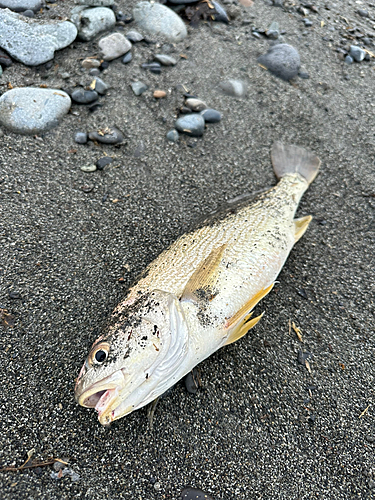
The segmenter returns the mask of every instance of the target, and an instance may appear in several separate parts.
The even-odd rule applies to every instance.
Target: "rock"
[[[89,73],[90,75],[95,77],[100,75],[101,73],[99,69],[97,68],[93,68],[91,69],[90,69]]]
[[[110,29],[115,26],[116,20],[115,14],[111,9],[104,7],[95,7],[97,8],[84,9],[78,14],[73,19],[78,29],[78,38],[84,41],[90,41],[99,33]]]
[[[55,23],[43,23],[39,21],[25,18],[6,9],[0,10],[0,47],[4,49],[16,60],[26,65],[33,66],[40,65],[54,58],[54,51],[64,48],[74,41],[77,35],[77,29],[73,23],[66,21]]]
[[[186,487],[180,494],[180,498],[184,500],[213,500],[213,497],[208,494],[202,490],[190,487]]]
[[[73,101],[79,104],[88,104],[98,99],[98,94],[96,91],[92,90],[85,90],[82,88],[78,88],[71,93],[71,97]]]
[[[197,368],[193,368],[191,372],[187,374],[184,380],[186,390],[191,394],[196,394],[199,388],[199,372]]]
[[[124,64],[128,64],[132,59],[132,53],[129,51],[124,57],[122,60],[123,65]]]
[[[15,88],[4,93],[0,98],[0,125],[16,133],[25,134],[37,134],[41,132],[50,130],[51,128],[56,127],[64,115],[68,113],[71,103],[70,97],[64,92],[56,89],[26,88]]]
[[[89,173],[93,172],[97,170],[97,166],[93,164],[88,164],[90,165],[85,165],[80,167],[80,170],[84,172]],[[85,192],[90,192],[88,191],[87,191]]]
[[[175,129],[171,129],[166,135],[167,140],[171,142],[177,142],[179,138],[179,134],[177,130]]]
[[[135,43],[142,41],[145,38],[139,32],[132,30],[133,31],[129,31],[126,35],[126,37],[130,42]]]
[[[78,0],[77,4],[78,3],[81,5],[93,7],[109,7],[113,5],[114,5],[114,0]]]
[[[126,24],[127,24],[133,21],[133,17],[129,14],[125,14],[121,11],[118,11],[116,14],[116,19],[118,22],[122,22]]]
[[[11,66],[13,63],[11,59],[6,53],[1,50],[0,51],[0,64],[3,68]]]
[[[200,114],[204,119],[206,123],[215,123],[220,122],[222,118],[222,114],[219,111],[209,108],[200,112]]]
[[[267,37],[271,39],[276,39],[278,38],[280,34],[279,25],[277,22],[272,22],[267,31],[266,32]]]
[[[365,58],[366,54],[366,52],[358,46],[352,45],[350,48],[349,54],[355,61],[360,62]]]
[[[111,87],[99,78],[95,78],[95,84],[94,89],[98,94],[103,95],[107,92],[106,91]]]
[[[74,141],[78,144],[86,144],[88,140],[88,138],[87,133],[79,131],[74,134]]]
[[[60,74],[61,78],[64,79],[69,79],[71,75],[69,75],[71,74],[67,72],[63,72],[61,73]]]
[[[32,10],[34,12],[39,11],[41,7],[41,0],[0,0],[0,8],[6,9],[7,8],[15,12],[23,12],[28,10]]]
[[[285,43],[274,45],[269,48],[268,52],[257,59],[258,63],[266,67],[270,72],[284,80],[288,81],[296,76],[300,68],[300,59],[297,49]]]
[[[164,98],[166,96],[166,92],[162,90],[155,90],[153,94],[154,97],[160,99],[160,98]]]
[[[96,165],[97,169],[99,170],[103,170],[104,168],[104,167],[113,162],[113,159],[110,157],[106,156],[97,160]]]
[[[136,96],[138,96],[145,92],[147,89],[148,91],[148,85],[140,81],[136,81],[136,82],[131,83],[131,86],[133,91]]]
[[[222,82],[219,85],[219,89],[226,95],[234,97],[242,97],[246,95],[247,91],[247,87],[245,83],[243,81],[230,79]]]
[[[361,17],[369,17],[369,12],[366,10],[362,9],[358,9],[357,12]]]
[[[2,76],[3,72],[2,66],[0,66],[0,78]]]
[[[98,43],[100,49],[104,60],[106,61],[110,61],[119,57],[120,57],[126,53],[131,49],[132,45],[128,39],[123,35],[119,33],[115,33],[101,39]]]
[[[314,23],[310,20],[306,18],[304,19],[303,20],[303,21],[306,27],[311,27],[313,24]]]
[[[90,58],[85,58],[81,63],[82,66],[86,69],[95,68],[99,68],[101,63],[100,62],[98,59]]]
[[[195,98],[188,98],[187,100],[186,98],[185,104],[187,107],[193,111],[199,112],[207,108],[207,107],[206,103],[205,103],[199,99]]]
[[[214,21],[226,23],[228,23],[230,19],[229,18],[225,10],[218,2],[214,1],[212,1],[212,5],[214,6],[215,12],[213,15]]]
[[[29,18],[33,18],[34,16],[35,15],[33,10],[29,9],[27,10],[26,10],[21,14],[24,16]]]
[[[160,74],[161,72],[161,67],[160,63],[156,62],[151,62],[153,63],[144,63],[140,66],[144,69],[148,69],[152,72],[156,74]]]
[[[309,73],[303,71],[299,71],[298,76],[302,79],[309,79],[310,77]]]
[[[187,34],[186,27],[181,18],[177,14],[167,7],[158,3],[152,3],[141,1],[133,10],[133,15],[136,22],[139,26],[150,34],[159,35],[167,39],[172,42],[178,42],[186,38]],[[186,0],[183,2],[187,4]]]
[[[167,55],[161,54],[156,54],[155,56],[154,54],[154,59],[159,63],[164,66],[173,66],[177,64],[177,60],[172,57]]]
[[[178,119],[175,123],[175,128],[179,131],[191,136],[197,137],[202,136],[204,131],[205,121],[203,117],[199,114],[189,114],[191,115],[186,115]]]
[[[116,144],[121,142],[125,139],[123,135],[116,127],[110,128],[107,127],[103,130],[90,132],[88,135],[89,139],[100,142],[106,144]]]
[[[349,55],[348,54],[345,58],[345,63],[348,64],[352,64],[353,62],[353,58]]]

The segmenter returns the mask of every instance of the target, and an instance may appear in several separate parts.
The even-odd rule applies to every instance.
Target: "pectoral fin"
[[[312,216],[310,215],[298,219],[294,219],[295,231],[295,242],[297,242],[303,235],[307,229],[309,224],[312,220]]]
[[[188,281],[185,287],[180,300],[183,301],[190,301],[199,303],[203,301],[207,301],[212,300],[217,293],[216,286],[219,274],[219,266],[227,244],[225,244],[211,251],[207,258],[203,260],[191,276]]]
[[[251,316],[253,314],[251,313],[245,317],[243,321],[240,321],[238,325],[233,328],[228,337],[224,345],[228,345],[235,342],[241,338],[252,328],[259,322],[262,317],[264,313],[259,316],[252,319],[253,320],[247,321]]]

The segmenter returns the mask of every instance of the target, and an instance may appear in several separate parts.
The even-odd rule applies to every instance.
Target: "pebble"
[[[131,83],[131,86],[133,91],[136,96],[138,96],[145,92],[147,89],[148,91],[148,85],[140,81],[136,81],[136,82]]]
[[[140,66],[144,69],[148,69],[152,72],[156,74],[160,74],[161,72],[161,67],[160,63],[156,62],[151,62],[153,63],[144,63]]]
[[[257,60],[261,65],[266,67],[270,72],[282,79],[287,81],[293,78],[297,75],[300,68],[300,58],[297,50],[293,47],[283,43],[271,46],[267,53],[259,57]]]
[[[213,0],[211,5],[213,5],[215,10],[215,14],[213,15],[214,19],[214,21],[219,22],[228,23],[230,19],[229,18],[227,13],[223,7],[217,2]]]
[[[132,45],[128,39],[123,35],[119,33],[115,33],[101,39],[98,43],[100,49],[104,60],[106,61],[110,61],[119,57],[125,54],[131,49]]]
[[[25,87],[23,88],[15,88],[4,93],[0,98],[0,125],[16,133],[25,134],[37,134],[57,126],[62,117],[69,112],[71,104],[71,100],[68,94],[60,90],[54,89],[31,88]]]
[[[220,122],[222,118],[222,114],[218,111],[214,109],[208,108],[200,112],[200,114],[204,119],[206,124],[207,123],[216,123]]]
[[[0,47],[8,52],[12,58],[26,65],[33,66],[39,65],[53,59],[55,50],[61,49],[71,44],[75,39],[77,35],[77,28],[72,22],[68,21],[53,23],[28,19],[6,9],[4,10],[0,9]]]
[[[82,88],[78,88],[71,93],[71,97],[74,102],[81,104],[88,104],[98,99],[98,94],[96,91],[92,90],[85,90]]]
[[[11,59],[6,53],[1,50],[0,51],[0,64],[3,68],[6,67],[10,67],[13,63]]]
[[[143,35],[136,31],[132,30],[133,31],[129,31],[126,35],[126,37],[130,42],[135,43],[142,41],[144,39]]]
[[[9,298],[17,300],[17,299],[21,299],[21,295],[20,292],[16,291],[10,291],[9,294]]]
[[[278,22],[272,22],[267,31],[266,32],[267,37],[271,39],[277,39],[279,36],[280,35],[279,24]]]
[[[162,90],[155,90],[153,94],[154,97],[157,98],[164,98],[166,96],[166,92]]]
[[[179,138],[179,134],[177,130],[175,129],[171,129],[166,135],[167,140],[171,142],[177,142]]]
[[[109,85],[105,83],[102,79],[98,78],[95,78],[95,85],[94,89],[98,94],[103,95],[107,92],[106,91],[111,87]]]
[[[161,54],[158,54],[154,55],[154,60],[164,66],[173,66],[177,64],[177,60],[172,57],[167,55]]]
[[[133,21],[133,17],[129,14],[125,14],[121,11],[118,11],[116,14],[116,19],[118,22],[122,22],[126,24],[131,22]]]
[[[75,133],[74,137],[74,141],[78,144],[86,144],[88,140],[88,138],[87,133],[78,131],[78,132]]]
[[[179,16],[169,8],[164,5],[142,1],[133,9],[133,15],[136,22],[140,28],[146,31],[150,34],[161,36],[172,42],[178,42],[186,38],[187,34],[186,26]],[[187,3],[186,0],[182,3]]]
[[[84,165],[80,167],[80,170],[88,173],[93,172],[97,170],[97,166],[93,164],[89,165]]]
[[[93,7],[110,7],[115,4],[114,3],[115,0],[78,0],[77,4],[78,3],[82,5]]]
[[[3,72],[2,66],[0,66],[0,78],[2,76]]]
[[[197,368],[193,368],[193,370],[189,373],[187,375],[184,380],[185,387],[187,391],[191,394],[196,394],[199,388],[199,375],[198,370]]]
[[[185,104],[187,107],[193,111],[199,112],[207,108],[207,107],[206,103],[205,103],[199,99],[193,98],[188,98],[187,100],[186,98]]]
[[[125,139],[123,135],[117,128],[113,127],[114,128],[107,128],[102,131],[93,131],[88,134],[89,139],[92,140],[97,141],[101,143],[108,144],[116,144],[121,142]]]
[[[186,487],[180,494],[180,497],[178,497],[182,500],[214,500],[212,496],[209,495],[205,492],[199,489],[194,488],[190,487]]]
[[[311,27],[313,24],[314,23],[310,20],[306,18],[304,19],[303,20],[303,21],[306,27]]]
[[[112,163],[113,162],[113,158],[106,156],[103,157],[97,160],[96,165],[97,169],[99,170],[103,170],[105,166],[106,166]]]
[[[219,85],[219,89],[226,95],[234,97],[242,97],[246,95],[247,91],[247,87],[243,81],[239,80],[230,79],[222,82]]]
[[[360,62],[365,58],[366,54],[366,53],[364,50],[357,46],[351,44],[349,54],[355,61]]]
[[[41,7],[41,0],[0,0],[0,8],[6,9],[7,8],[15,12],[23,12],[28,10],[32,10],[34,12],[38,11]]]
[[[205,121],[203,117],[199,114],[189,114],[191,115],[186,115],[178,119],[175,123],[175,128],[180,132],[182,132],[191,136],[198,137],[203,135],[205,125]]]
[[[94,58],[85,58],[81,63],[81,64],[85,69],[98,68],[99,68],[101,64],[99,60]]]
[[[298,74],[298,76],[302,79],[309,79],[310,77],[309,73],[301,71]]]
[[[124,64],[128,64],[131,61],[133,57],[131,52],[129,51],[124,57],[122,60],[123,65]]]
[[[99,69],[97,68],[94,68],[90,69],[89,73],[91,76],[95,76],[95,77],[100,75],[101,73]]]
[[[34,16],[35,15],[33,10],[29,9],[27,10],[26,10],[21,14],[24,16],[29,18],[33,18]]]
[[[100,32],[109,30],[115,26],[116,18],[113,10],[105,7],[97,7],[89,9],[85,8],[75,16],[72,17],[78,30],[78,39],[85,41],[89,41],[95,38]],[[77,8],[81,10],[81,7]]]
[[[353,58],[349,55],[348,54],[345,58],[345,63],[348,64],[352,64],[353,62]]]
[[[358,9],[357,12],[361,17],[367,17],[369,16],[369,12],[366,10],[362,9]]]

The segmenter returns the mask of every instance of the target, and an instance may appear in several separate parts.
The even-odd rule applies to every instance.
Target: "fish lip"
[[[82,391],[82,382],[76,386],[75,391],[75,398],[79,405],[88,408],[95,408],[98,404],[100,400],[103,396],[108,390],[118,389],[119,394],[124,387],[126,382],[125,375],[121,369],[120,369],[110,375],[102,380],[93,384],[86,389]],[[97,397],[91,397],[97,395]]]

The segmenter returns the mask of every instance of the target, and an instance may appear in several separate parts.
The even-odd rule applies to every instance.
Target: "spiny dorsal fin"
[[[224,252],[227,245],[225,244],[211,251],[207,258],[202,261],[189,279],[185,287],[180,300],[185,301],[200,302],[210,300],[217,294],[216,285],[219,273],[219,266]]]

